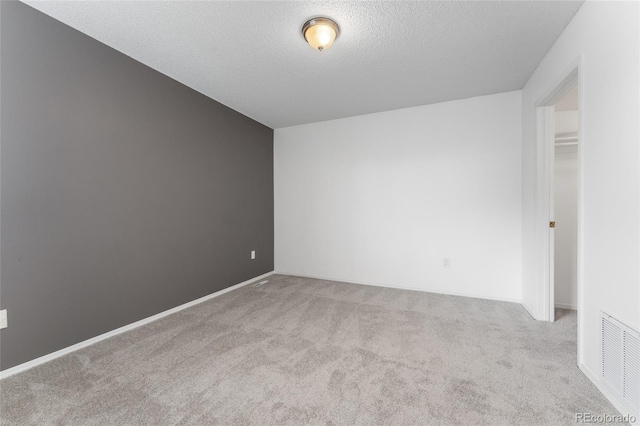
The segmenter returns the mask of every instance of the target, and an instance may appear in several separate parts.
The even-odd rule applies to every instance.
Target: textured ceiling
[[[177,2],[155,1],[24,1],[30,5],[216,100],[270,127],[275,128],[520,89],[581,5],[580,1],[549,1],[466,2],[446,1],[406,2],[247,2],[233,1]],[[339,22],[342,32],[332,48],[322,53],[315,51],[304,42],[299,29],[307,19],[317,15],[329,16]]]

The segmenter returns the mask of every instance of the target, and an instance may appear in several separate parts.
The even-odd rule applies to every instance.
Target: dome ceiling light
[[[336,22],[328,18],[322,17],[317,17],[309,20],[302,26],[302,33],[306,41],[316,50],[321,51],[328,49],[333,43],[338,36],[340,31],[339,27]]]

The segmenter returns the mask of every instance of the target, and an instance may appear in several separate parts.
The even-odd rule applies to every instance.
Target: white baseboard
[[[633,425],[640,425],[640,413],[636,413],[628,404],[619,398],[616,394],[611,391],[607,385],[600,380],[600,376],[596,375],[587,366],[581,363],[577,366],[587,377],[609,401],[623,416],[633,416],[636,421],[629,423]],[[595,414],[602,414],[600,413],[592,413]]]
[[[165,317],[188,308],[224,294],[253,282],[272,275],[275,272],[271,271],[243,282],[205,296],[151,316],[108,332],[40,357],[5,370],[0,371],[0,380],[24,371],[96,343],[106,339],[134,329]]]
[[[555,303],[555,307],[557,308],[573,310],[577,310],[577,306],[576,305],[572,305],[560,303]]]
[[[521,304],[525,310],[529,313],[534,320],[538,320],[534,314],[532,309],[523,301]]]
[[[585,375],[623,416],[631,416],[635,417],[635,422],[631,422],[632,425],[640,425],[640,413],[636,412],[623,401],[617,397],[617,395],[610,390],[606,384],[601,381],[599,375],[594,374],[585,364],[581,363],[578,366]],[[603,414],[601,413],[591,413],[594,414]]]
[[[521,304],[521,300],[511,299],[464,293],[448,292],[440,290],[408,287],[376,283],[357,281],[331,277],[316,276],[287,272],[276,271],[275,274],[294,276],[306,278],[316,279],[349,283],[355,284],[391,288],[396,289],[416,291],[433,293],[446,295],[475,298],[489,300],[508,302]]]

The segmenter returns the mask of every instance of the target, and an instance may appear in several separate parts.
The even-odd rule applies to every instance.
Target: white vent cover
[[[609,387],[633,410],[635,415],[640,414],[640,333],[632,329],[604,312],[601,312],[601,335],[602,339],[601,354],[601,373],[602,377]]]

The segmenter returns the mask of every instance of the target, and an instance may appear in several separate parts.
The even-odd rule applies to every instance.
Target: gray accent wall
[[[0,137],[1,141],[1,230],[0,309],[7,309],[9,327],[0,331],[0,366],[3,370],[147,317],[273,270],[273,130],[203,95],[24,4],[1,1]],[[250,260],[250,250],[257,250],[257,260]]]

